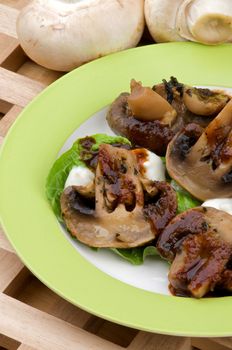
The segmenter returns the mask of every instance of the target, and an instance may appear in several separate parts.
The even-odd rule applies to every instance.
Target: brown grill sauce
[[[80,144],[83,149],[80,154],[80,157],[82,161],[86,164],[86,166],[94,170],[96,170],[97,165],[98,161],[98,156],[99,150],[93,151],[92,148],[95,143],[96,145],[96,142],[94,138],[92,137],[86,137],[81,140],[80,139]],[[127,149],[131,149],[131,147],[129,144],[115,143],[110,144],[114,147],[117,147]]]

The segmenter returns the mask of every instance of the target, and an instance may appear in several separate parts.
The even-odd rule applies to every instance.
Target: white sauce
[[[202,206],[206,207],[210,207],[217,208],[215,209],[221,210],[228,213],[228,214],[232,215],[232,198],[215,198],[217,199],[212,199],[205,201],[202,205]]]
[[[65,188],[66,188],[70,186],[86,186],[90,184],[94,181],[95,176],[93,172],[86,167],[82,166],[74,166],[71,170],[65,183]]]
[[[165,167],[163,163],[161,158],[154,153],[147,150],[147,155],[148,153],[147,160],[143,163],[144,173],[144,178],[145,176],[148,180],[157,181],[165,181]]]

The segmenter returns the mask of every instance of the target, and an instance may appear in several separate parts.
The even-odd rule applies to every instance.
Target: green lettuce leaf
[[[193,208],[201,205],[201,202],[195,198],[188,192],[180,186],[173,180],[171,180],[171,185],[174,189],[176,191],[178,204],[178,213],[181,213],[191,208]]]
[[[111,250],[121,257],[134,265],[139,265],[143,264],[146,257],[149,256],[157,256],[159,255],[157,251],[156,247],[152,246],[147,246],[145,247],[140,247],[128,249],[123,249],[111,248]]]
[[[66,180],[73,166],[77,166],[79,165],[86,166],[81,157],[81,151],[85,150],[81,144],[82,139],[78,139],[73,145],[70,149],[59,157],[55,162],[49,173],[46,183],[46,195],[51,205],[53,210],[59,221],[62,221],[60,205],[60,197],[63,191]],[[92,146],[91,151],[97,151],[102,143],[111,144],[118,143],[131,145],[130,141],[125,138],[118,136],[110,136],[102,134],[97,134],[90,137],[95,139],[95,142]],[[88,157],[88,152],[86,152],[86,153]]]

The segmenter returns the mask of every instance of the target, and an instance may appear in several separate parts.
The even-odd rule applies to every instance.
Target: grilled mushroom
[[[221,288],[231,290],[231,281],[226,280],[226,276],[231,276],[231,270],[228,269],[228,264],[232,258],[232,237],[231,233],[232,221],[232,216],[215,208],[198,207],[187,211],[177,216],[169,223],[160,236],[157,245],[160,254],[172,263],[169,274],[170,288],[173,293],[177,295],[193,296],[199,298],[205,295],[216,288]]]
[[[209,125],[205,131],[196,124],[189,124],[179,133],[174,138],[169,145],[167,151],[166,163],[169,174],[173,178],[184,188],[197,198],[203,201],[212,198],[228,198],[232,197],[232,101],[230,101],[213,121]]]
[[[137,117],[138,118],[134,117],[128,103],[129,93],[122,93],[112,104],[108,112],[107,116],[107,120],[112,130],[117,134],[127,137],[132,143],[136,145],[140,145],[154,152],[158,155],[164,155],[168,144],[171,140],[174,135],[168,124],[162,123],[160,115],[159,114],[159,118],[155,118],[149,120],[150,116],[146,121],[142,120],[141,116]],[[142,112],[142,106],[139,111]],[[143,103],[144,99],[147,97],[143,97]],[[164,103],[166,101],[163,99]],[[133,107],[133,100],[132,105]]]
[[[176,78],[171,77],[170,81],[163,80],[162,84],[155,85],[152,89],[146,87],[142,87],[141,83],[138,83],[132,80],[131,85],[131,94],[127,93],[122,93],[112,104],[107,115],[107,120],[112,130],[117,134],[125,136],[135,145],[140,145],[149,149],[159,155],[165,155],[167,146],[177,132],[189,123],[195,122],[205,128],[213,119],[217,113],[221,110],[230,98],[220,92],[212,91],[208,89],[200,89],[188,87],[178,82]]]
[[[161,123],[171,125],[175,121],[177,114],[175,110],[168,101],[161,96],[155,91],[148,87],[143,87],[141,83],[133,80],[131,82],[131,94],[129,95],[127,100],[129,108],[135,118],[142,121],[149,121],[160,120]]]
[[[184,103],[188,110],[197,115],[208,116],[219,113],[225,106],[229,100],[229,96],[221,92],[215,91],[208,89],[185,87],[185,90],[183,96]]]
[[[101,247],[130,248],[146,244],[154,239],[175,215],[177,207],[175,191],[169,185],[163,182],[150,182],[144,186],[141,181],[136,156],[132,151],[103,144],[99,150],[95,181],[95,199],[94,201],[81,195],[74,187],[68,187],[63,193],[61,197],[61,208],[64,220],[70,232],[82,242],[93,247]],[[148,192],[145,188],[149,188]]]

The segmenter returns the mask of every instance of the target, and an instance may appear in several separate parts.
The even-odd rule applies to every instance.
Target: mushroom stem
[[[179,8],[183,1],[183,0],[167,0],[145,0],[145,16],[147,25],[150,32],[152,36],[156,42],[184,41],[186,40],[179,35],[176,25],[176,19]]]
[[[213,91],[208,89],[196,88],[186,86],[184,92],[183,99],[186,107],[193,113],[197,115],[204,116],[209,116],[214,115],[220,112],[225,106],[229,100],[229,96],[218,91]]]
[[[209,155],[212,150],[229,135],[232,127],[232,100],[230,100],[224,108],[219,114],[208,126],[195,144],[191,149],[189,153],[188,157],[190,161],[196,160],[196,156],[199,159],[208,155]]]
[[[204,132],[195,124],[189,124],[178,134],[174,138],[169,144],[166,159],[167,168],[170,176],[195,197],[203,201],[217,197],[227,198],[232,196],[232,106],[232,101],[231,99],[219,114],[208,126]]]
[[[175,110],[166,100],[153,90],[149,87],[143,87],[141,83],[136,81],[132,78],[131,85],[131,93],[128,98],[128,105],[131,110],[133,115],[138,119],[144,121],[149,121],[160,120],[164,124],[171,124],[175,119],[177,115]]]
[[[185,0],[180,7],[179,12],[177,18],[177,26],[178,26],[180,35],[186,39],[203,43],[210,44],[217,44],[228,41],[232,38],[232,9],[230,0],[224,0],[226,1],[218,0],[211,1],[207,0]]]

